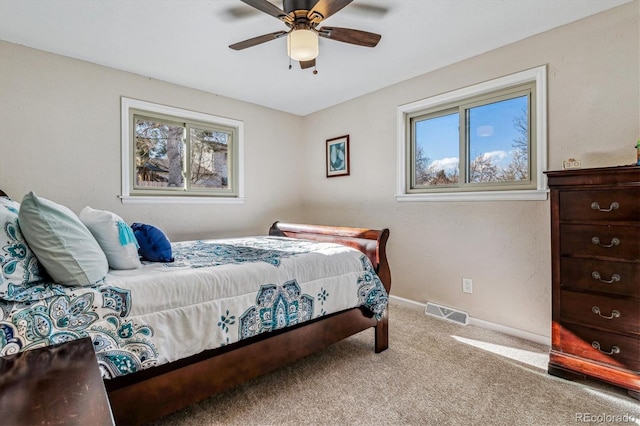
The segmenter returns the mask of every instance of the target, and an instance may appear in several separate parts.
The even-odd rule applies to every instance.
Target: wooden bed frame
[[[378,353],[388,348],[388,315],[386,310],[381,320],[377,320],[369,311],[363,308],[353,308],[289,328],[263,334],[220,348],[207,351],[191,357],[124,376],[104,381],[116,424],[141,424],[169,414],[217,393],[281,367],[359,332],[372,327],[375,331],[375,352]],[[388,229],[379,230],[356,228],[276,223],[270,227],[269,235],[299,238],[317,241],[339,243],[356,248],[368,256],[387,291],[390,291],[391,277],[386,255],[386,244],[389,234]]]
[[[376,354],[388,349],[388,309],[379,321],[366,308],[352,308],[288,328],[266,333],[219,348],[206,351],[190,357],[127,375],[104,381],[110,402],[112,414],[116,424],[142,424],[172,413],[220,392],[291,363],[359,332],[373,327],[375,334],[374,347]],[[389,235],[389,229],[376,230],[372,229],[313,225],[290,224],[275,222],[269,230],[269,235],[343,244],[357,249],[368,256],[386,290],[390,293],[391,277],[386,254],[386,245]],[[0,196],[8,195],[0,189]]]
[[[366,329],[373,328],[375,332],[374,347],[376,354],[388,349],[388,309],[379,321],[366,308],[352,308],[288,328],[263,334],[167,364],[104,381],[110,402],[112,413],[116,424],[142,424],[169,414],[225,390],[286,365]],[[290,224],[275,222],[269,230],[269,235],[343,244],[357,249],[368,256],[386,290],[390,293],[391,277],[386,254],[386,245],[389,235],[389,229],[376,230],[372,229],[313,225]],[[0,189],[0,196],[7,195]]]

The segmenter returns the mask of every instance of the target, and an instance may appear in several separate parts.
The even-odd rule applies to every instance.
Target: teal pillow
[[[108,262],[106,256],[89,230],[70,209],[47,199],[38,196],[31,192],[24,196],[20,207],[19,216],[20,227],[25,238],[41,265],[56,283],[71,286],[82,286],[93,285],[102,281],[108,272]]]

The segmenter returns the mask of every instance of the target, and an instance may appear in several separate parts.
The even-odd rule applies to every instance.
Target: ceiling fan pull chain
[[[289,65],[288,68],[290,71],[292,68],[291,50],[290,44],[288,43],[287,44]],[[287,34],[287,37],[289,37],[289,34]]]

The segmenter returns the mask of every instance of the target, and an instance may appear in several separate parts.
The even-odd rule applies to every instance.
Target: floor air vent
[[[468,325],[468,314],[465,312],[442,306],[434,303],[428,302],[425,310],[425,314],[460,324],[464,325]]]

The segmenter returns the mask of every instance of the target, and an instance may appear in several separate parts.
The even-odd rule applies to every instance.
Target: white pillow
[[[114,213],[107,211],[94,209],[88,206],[80,212],[79,217],[82,222],[91,232],[106,255],[110,268],[118,270],[134,269],[142,266],[139,258],[137,241],[131,228],[121,217]]]
[[[70,209],[47,199],[38,196],[31,192],[24,196],[20,206],[19,215],[20,228],[27,242],[41,264],[56,283],[71,286],[84,286],[96,284],[103,280],[108,271],[108,262],[106,256],[89,230]]]

